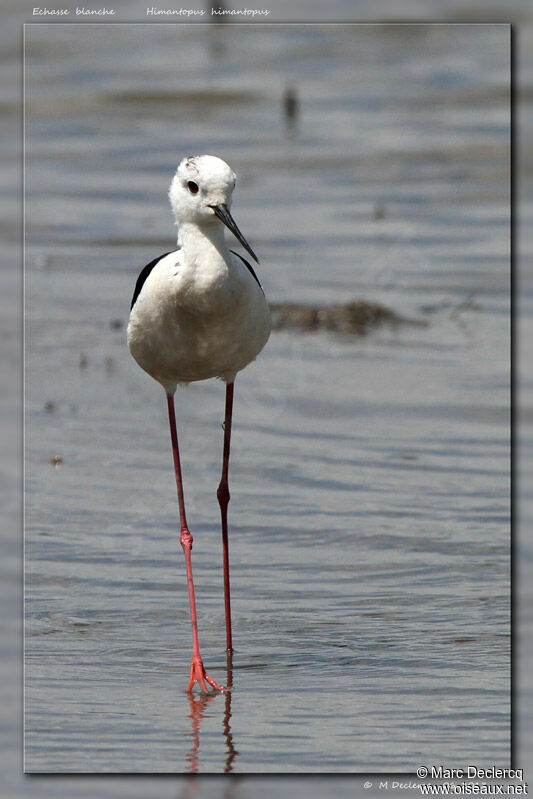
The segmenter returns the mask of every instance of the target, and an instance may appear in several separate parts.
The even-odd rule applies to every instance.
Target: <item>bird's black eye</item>
[[[196,194],[197,193],[199,189],[198,185],[194,182],[192,181],[188,181],[187,186],[189,190],[192,194]]]

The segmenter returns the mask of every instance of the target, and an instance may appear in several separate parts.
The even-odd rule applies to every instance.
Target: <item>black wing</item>
[[[240,258],[251,274],[261,289],[263,290],[260,282],[251,264],[238,253],[232,250],[229,251],[236,255],[236,256]]]
[[[173,251],[170,251],[156,258],[144,267],[140,273],[136,283],[131,303],[130,310],[132,310],[145,282],[152,270],[157,264],[161,260]]]

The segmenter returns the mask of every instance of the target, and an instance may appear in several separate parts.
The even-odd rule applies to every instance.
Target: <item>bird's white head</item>
[[[201,225],[216,221],[214,207],[224,204],[230,209],[231,203],[231,198],[236,179],[236,175],[224,161],[214,156],[204,155],[184,158],[179,165],[169,189],[169,197],[177,224],[190,223]]]
[[[232,194],[236,180],[236,176],[227,163],[217,157],[209,155],[185,157],[179,165],[169,189],[169,198],[177,225],[192,224],[201,228],[208,225],[223,223],[236,237],[257,262],[257,258],[236,224],[230,212]]]

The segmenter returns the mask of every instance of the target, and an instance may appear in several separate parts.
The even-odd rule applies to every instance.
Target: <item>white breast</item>
[[[270,314],[264,293],[244,264],[231,253],[227,261],[222,257],[203,259],[183,265],[182,251],[178,250],[162,258],[150,272],[132,309],[128,329],[128,344],[133,357],[145,371],[162,384],[166,391],[172,393],[178,384],[216,377],[231,383],[237,373],[255,358],[267,342],[271,330]]]

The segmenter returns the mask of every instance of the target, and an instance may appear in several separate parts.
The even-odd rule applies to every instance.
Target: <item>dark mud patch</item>
[[[367,334],[371,329],[385,325],[396,327],[404,325],[427,327],[428,321],[404,317],[388,307],[378,303],[361,300],[354,300],[344,305],[312,306],[302,304],[284,303],[271,303],[270,306],[274,330],[294,329],[306,332],[321,330],[334,331],[340,333],[361,336]]]

